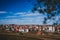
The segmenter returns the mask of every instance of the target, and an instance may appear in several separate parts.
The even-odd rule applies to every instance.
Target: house
[[[43,25],[42,27],[44,28],[42,30],[46,32],[55,32],[55,27],[52,25]]]
[[[24,31],[25,33],[29,32],[29,29],[25,29]]]
[[[38,27],[38,31],[42,31],[42,26],[41,25]]]
[[[19,29],[19,33],[20,32],[24,33],[24,29]]]
[[[6,27],[6,31],[9,31],[9,26],[8,25],[4,26]]]
[[[20,26],[19,28],[19,32],[26,33],[24,32],[28,32],[27,26]]]
[[[16,26],[14,29],[14,32],[19,32],[19,30]]]
[[[57,32],[60,32],[60,26],[57,26]]]
[[[19,32],[24,32],[23,26],[19,26]]]

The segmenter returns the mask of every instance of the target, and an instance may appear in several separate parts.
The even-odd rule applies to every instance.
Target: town
[[[33,31],[39,32],[43,32],[41,31],[46,32],[55,32],[60,33],[60,25],[20,25],[10,24],[8,25],[0,25],[0,30],[4,32],[20,32],[25,33]]]
[[[3,40],[18,40],[16,39],[21,40],[60,40],[60,25],[23,25],[11,24],[6,24],[4,25],[0,25],[0,39]]]

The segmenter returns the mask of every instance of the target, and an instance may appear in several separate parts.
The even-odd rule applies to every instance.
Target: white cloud
[[[0,24],[21,24],[19,23],[23,20],[15,19],[3,19],[5,20],[0,20]]]
[[[18,12],[13,15],[23,15],[27,12]]]
[[[41,24],[41,21],[44,19],[40,20],[39,18],[24,18],[22,19],[10,19],[0,20],[0,24]]]
[[[18,12],[16,13],[12,16],[8,16],[4,18],[8,18],[10,19],[0,20],[0,25],[2,22],[2,24],[6,23],[4,24],[42,24],[42,22],[45,16],[43,14],[39,14],[38,12],[33,13],[31,12]],[[23,17],[19,19],[18,18],[17,20],[18,17]],[[17,16],[18,15],[20,16]],[[35,17],[32,17],[33,16]],[[12,19],[11,20],[11,18],[12,18]],[[14,18],[15,18],[15,19],[14,20]]]
[[[5,11],[0,11],[0,14],[4,13],[8,13]]]
[[[16,18],[23,17],[21,18],[31,17],[34,16],[32,17],[36,17],[40,16],[38,17],[43,18],[45,16],[43,14],[39,14],[38,12],[33,13],[31,12],[19,12],[15,13],[15,14],[11,16],[7,16],[4,18]]]
[[[39,16],[39,14],[34,13],[36,14],[32,13],[30,14],[26,14],[21,16]]]
[[[6,18],[10,18],[8,19],[4,19],[6,20],[2,19],[4,20],[0,20],[0,24],[42,24],[44,19],[44,17],[48,17],[46,15],[40,14],[37,12],[34,13],[30,12],[18,12],[14,14],[15,15],[4,17]],[[52,20],[48,20],[47,23],[49,24],[53,24],[54,21]],[[17,15],[18,15],[18,16],[17,17]],[[32,16],[33,16],[33,17],[32,18]],[[21,17],[23,18],[20,18]]]
[[[14,18],[18,16],[16,16],[8,16],[5,18]]]
[[[32,13],[34,12],[18,12],[13,15],[15,15],[26,16],[36,16],[43,15],[38,13],[39,12]]]

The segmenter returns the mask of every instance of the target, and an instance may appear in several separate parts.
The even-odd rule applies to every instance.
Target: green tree
[[[45,14],[43,15],[47,14],[47,17],[44,18],[43,24],[46,24],[46,21],[49,19],[53,19],[54,20],[56,19],[52,17],[56,17],[55,16],[60,14],[60,0],[37,0],[35,1],[38,3],[34,4],[34,7],[32,11],[34,12],[37,11],[40,13]],[[58,21],[57,21],[53,23],[53,25],[57,25],[58,23]]]

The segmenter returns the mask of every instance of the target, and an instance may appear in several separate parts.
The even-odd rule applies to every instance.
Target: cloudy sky
[[[0,0],[0,24],[41,24],[39,25],[43,24],[44,18],[45,16],[46,18],[46,15],[40,14],[37,12],[34,13],[32,12],[31,11],[33,7],[34,3],[36,3],[36,0]],[[53,24],[54,21],[52,20],[48,20],[47,23],[49,24]],[[57,15],[56,20],[58,20],[58,16]]]

